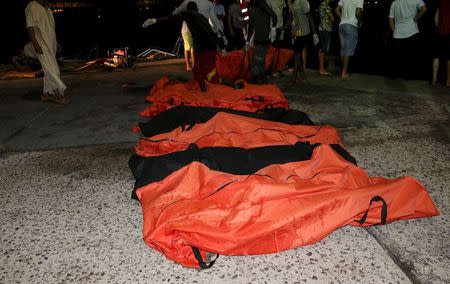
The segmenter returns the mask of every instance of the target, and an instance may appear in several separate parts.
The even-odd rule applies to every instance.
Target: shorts
[[[299,53],[301,53],[305,47],[307,47],[311,41],[311,34],[308,35],[297,37],[294,38],[294,44],[293,46],[294,52]]]
[[[325,31],[319,31],[318,35],[320,40],[320,47],[323,53],[328,54],[330,49],[331,37],[331,32]]]
[[[341,56],[352,56],[354,55],[358,40],[358,27],[354,26],[350,24],[343,24],[339,26],[339,35],[341,47]]]
[[[195,63],[192,71],[194,75],[195,80],[199,81],[204,80],[215,83],[220,83],[220,78],[217,72],[216,67],[216,50],[213,51],[206,51],[198,52],[195,57]]]
[[[184,32],[183,31],[182,36],[184,43],[184,47],[185,51],[190,51],[194,46],[193,42],[193,38],[191,33],[190,31],[188,32]]]

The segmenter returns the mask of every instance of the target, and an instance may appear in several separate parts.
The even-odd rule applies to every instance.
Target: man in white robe
[[[24,51],[25,55],[32,58],[37,58],[41,63],[44,73],[44,83],[43,94],[40,99],[43,101],[53,101],[57,103],[64,104],[68,103],[68,98],[63,94],[67,87],[60,78],[60,70],[56,59],[57,45],[55,27],[55,22],[51,11],[48,6],[48,0],[36,0],[29,3],[25,10],[26,16],[26,26],[31,41],[25,46]]]

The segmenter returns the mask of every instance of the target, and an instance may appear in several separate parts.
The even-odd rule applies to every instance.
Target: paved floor
[[[450,150],[450,91],[442,87],[430,88],[426,82],[394,80],[373,76],[355,75],[350,81],[342,81],[335,77],[328,78],[309,73],[307,81],[296,86],[289,85],[286,78],[274,80],[285,92],[293,107],[307,112],[316,123],[333,125],[339,128],[347,148],[358,160],[360,166],[375,176],[395,177],[409,175],[416,177],[426,186],[441,213],[437,218],[403,221],[368,229],[348,227],[338,230],[317,244],[277,254],[245,257],[220,257],[213,269],[201,272],[180,267],[146,246],[141,239],[141,211],[138,203],[129,200],[133,179],[126,164],[137,138],[130,130],[139,120],[137,113],[146,106],[144,99],[149,86],[162,75],[183,78],[190,76],[174,65],[139,69],[113,73],[89,73],[65,76],[72,102],[64,107],[38,102],[41,80],[0,81],[0,233],[0,283],[164,283],[384,283],[450,283],[450,224],[449,220]],[[127,88],[120,87],[124,83],[129,83]]]

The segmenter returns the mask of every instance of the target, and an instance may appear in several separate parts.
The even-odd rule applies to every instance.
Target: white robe
[[[26,56],[39,59],[44,72],[44,88],[43,93],[55,93],[57,90],[59,94],[63,94],[64,90],[67,88],[60,78],[60,70],[56,58],[57,45],[55,27],[55,22],[51,10],[44,7],[35,1],[31,1],[25,9],[26,17],[26,28],[33,27],[36,39],[42,49],[43,54],[38,54],[35,50],[33,45],[31,42],[26,45],[24,49],[24,53]]]

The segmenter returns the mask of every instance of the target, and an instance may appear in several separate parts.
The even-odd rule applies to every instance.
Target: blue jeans
[[[343,24],[339,26],[339,33],[341,48],[341,56],[353,56],[355,52],[356,47],[358,40],[358,27],[354,26],[350,24]]]
[[[328,54],[329,52],[331,40],[331,32],[319,30],[318,37],[319,35],[320,42],[320,46],[323,53]]]

